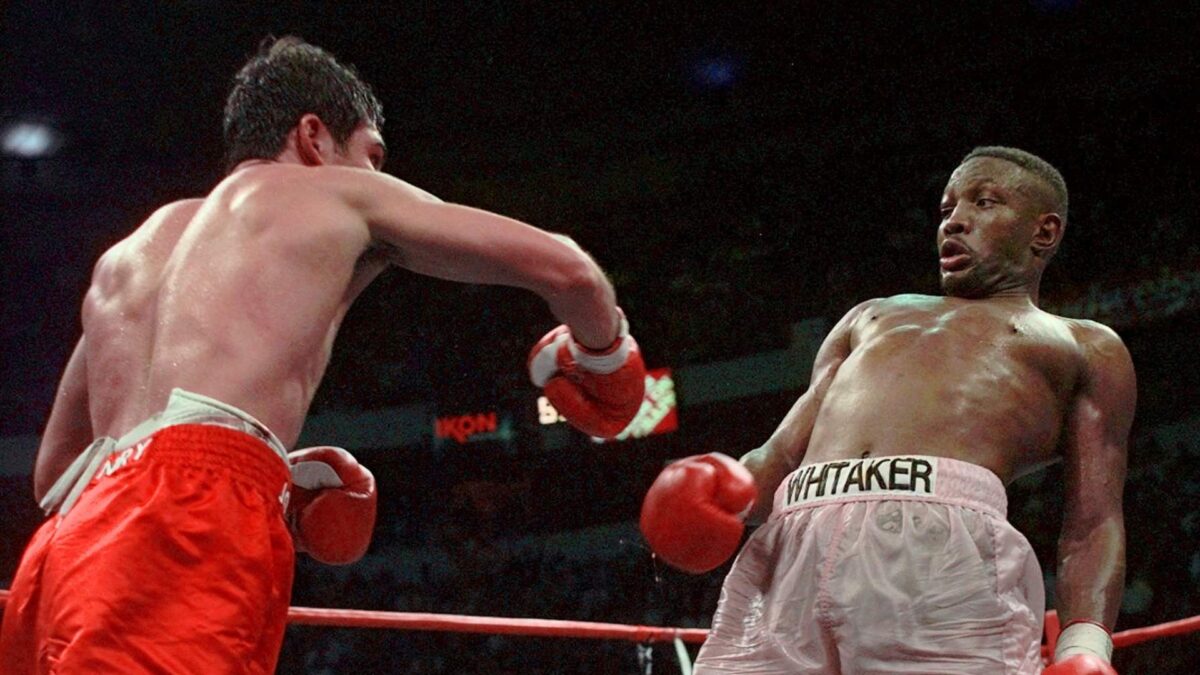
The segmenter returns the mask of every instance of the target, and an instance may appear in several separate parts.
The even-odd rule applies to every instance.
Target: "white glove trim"
[[[291,465],[291,472],[293,485],[300,488],[311,490],[338,487],[342,487],[344,483],[332,466],[324,462],[316,461],[302,461]]]
[[[624,365],[631,350],[635,348],[636,343],[630,335],[628,321],[621,313],[616,345],[601,355],[586,351],[572,338],[569,344],[569,349],[576,363],[580,368],[596,374],[609,374],[617,371]]]
[[[534,355],[529,364],[529,372],[533,384],[539,388],[544,387],[548,380],[558,371],[557,354],[564,341],[570,341],[569,332],[564,331]]]
[[[1082,654],[1087,654],[1099,657],[1106,662],[1110,662],[1113,649],[1113,643],[1109,631],[1100,624],[1089,621],[1076,621],[1070,623],[1059,635],[1056,646],[1054,661],[1058,662],[1075,655]]]

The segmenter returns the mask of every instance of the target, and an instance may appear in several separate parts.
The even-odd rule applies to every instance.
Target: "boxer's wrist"
[[[625,360],[629,350],[629,323],[620,307],[616,309],[618,316],[618,331],[616,336],[610,344],[600,349],[593,348],[583,344],[572,336],[569,342],[569,348],[573,357],[578,365],[591,372],[606,374],[617,370]]]
[[[1095,656],[1102,659],[1107,663],[1111,661],[1113,646],[1110,629],[1098,622],[1089,620],[1075,620],[1070,622],[1061,630],[1056,644],[1054,661],[1057,662],[1078,654],[1086,654]]]

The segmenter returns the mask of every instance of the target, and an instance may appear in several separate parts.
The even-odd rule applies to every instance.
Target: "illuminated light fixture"
[[[696,60],[691,67],[691,72],[693,80],[702,87],[712,90],[726,89],[734,85],[740,77],[741,65],[738,59],[730,56],[714,56]]]
[[[5,155],[22,159],[42,159],[53,155],[61,145],[61,135],[53,128],[45,123],[30,121],[20,121],[6,125],[0,135],[0,147]]]

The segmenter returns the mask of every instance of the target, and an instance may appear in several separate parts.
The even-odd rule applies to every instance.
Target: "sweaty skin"
[[[903,295],[869,302],[856,309],[839,345],[844,355],[817,414],[806,460],[814,462],[853,457],[919,453],[958,459],[988,467],[1005,481],[1054,460],[1065,411],[1085,367],[1085,356],[1076,335],[1089,330],[1040,311],[1025,298],[978,301],[949,297]]]
[[[179,201],[159,209],[131,235],[108,250],[97,263],[82,308],[83,335],[66,367],[35,466],[35,493],[39,499],[71,460],[96,436],[118,437],[163,407],[173,387],[183,388],[241,408],[269,426],[288,448],[293,446],[329,359],[333,341],[350,304],[389,263],[448,280],[517,286],[538,293],[584,346],[605,347],[615,338],[618,322],[613,289],[595,262],[570,240],[498,215],[441,201],[412,186],[377,171],[382,162],[382,141],[376,129],[361,126],[340,149],[317,118],[307,114],[289,137],[288,147],[277,160],[243,162],[205,198]]]
[[[1062,219],[1041,209],[1043,184],[1016,165],[996,158],[974,158],[957,169],[946,188],[938,236],[944,297],[904,295],[866,301],[849,311],[832,330],[816,356],[810,385],[766,443],[741,458],[760,486],[753,518],[760,520],[769,514],[775,489],[790,471],[803,464],[869,456],[923,454],[967,461],[990,469],[1005,483],[1055,461],[1064,460],[1066,508],[1059,544],[1059,609],[1064,621],[1088,619],[1114,626],[1125,574],[1122,502],[1127,440],[1134,413],[1136,390],[1133,367],[1127,350],[1113,331],[1095,322],[1057,317],[1036,307],[1041,272],[1062,236]]]

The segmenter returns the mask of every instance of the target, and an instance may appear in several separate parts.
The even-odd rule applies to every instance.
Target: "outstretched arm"
[[[93,439],[88,400],[87,385],[86,346],[84,337],[79,340],[67,364],[60,382],[45,431],[42,436],[34,467],[34,496],[39,502],[58,477]]]
[[[806,454],[816,418],[829,387],[842,364],[852,350],[851,334],[854,323],[866,308],[875,302],[867,301],[850,310],[831,331],[822,344],[815,359],[809,387],[793,406],[773,433],[763,445],[742,456],[740,462],[752,473],[759,493],[755,505],[748,518],[751,522],[761,522],[771,513],[774,491],[785,477],[798,466]]]
[[[1066,500],[1064,519],[1058,543],[1057,605],[1064,625],[1079,621],[1096,622],[1111,630],[1115,623],[1122,596],[1125,567],[1125,536],[1122,499],[1127,465],[1127,443],[1136,403],[1136,384],[1134,370],[1128,351],[1113,332],[1096,324],[1090,324],[1081,339],[1087,361],[1086,373],[1068,415],[1063,447]]]
[[[544,298],[553,314],[570,328],[575,339],[586,347],[603,350],[614,342],[619,323],[613,287],[597,263],[568,237],[551,233],[507,217],[466,206],[446,203],[404,182],[383,174],[355,171],[354,180],[345,181],[345,195],[366,221],[374,240],[388,249],[395,264],[419,273],[455,281],[484,284],[496,284],[525,288]]]
[[[809,388],[799,399],[764,445],[744,455],[739,463],[721,452],[683,458],[665,467],[651,486],[643,502],[639,525],[651,549],[668,564],[691,573],[705,573],[722,564],[736,551],[744,531],[744,520],[761,521],[771,513],[773,493],[784,477],[798,465],[805,455],[819,409],[837,370],[853,348],[852,329],[855,321],[870,301],[853,309],[835,326],[818,351]]]

